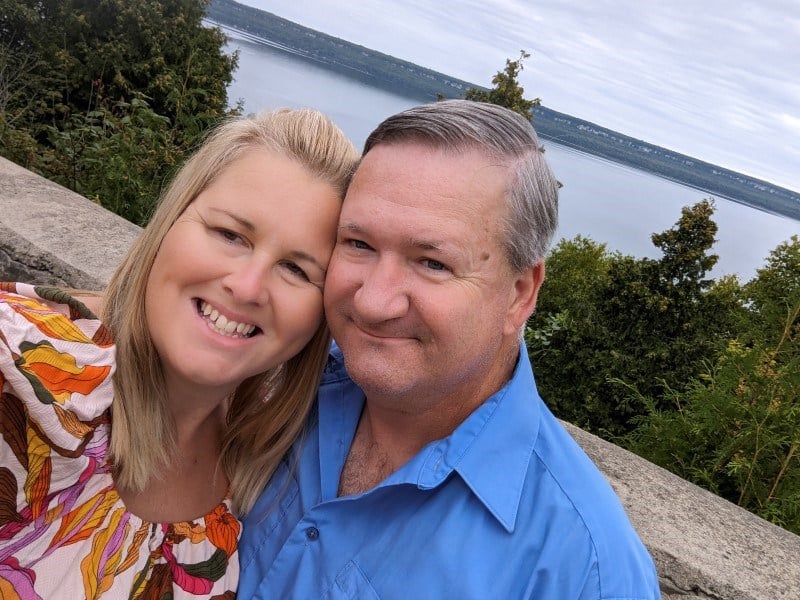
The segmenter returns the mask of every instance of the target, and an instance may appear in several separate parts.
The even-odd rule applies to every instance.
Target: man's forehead
[[[458,172],[457,181],[463,181],[467,178],[479,182],[489,179],[495,179],[499,169],[503,174],[501,179],[507,179],[513,169],[514,159],[506,156],[500,156],[486,148],[471,144],[460,146],[443,146],[424,140],[405,139],[397,141],[381,142],[371,148],[369,152],[363,156],[354,174],[350,188],[364,186],[365,173],[379,171],[383,177],[391,178],[402,171],[400,165],[409,160],[413,162],[420,176],[419,182],[429,183],[446,180],[449,176],[454,177]],[[458,173],[467,168],[468,173]],[[439,170],[432,174],[429,169]],[[427,179],[422,178],[422,174],[427,175]]]
[[[349,187],[343,203],[340,223],[345,223],[347,215],[358,214],[364,215],[362,211],[381,210],[389,205],[405,206],[409,209],[426,213],[431,217],[478,212],[493,220],[498,214],[487,214],[507,210],[507,193],[512,173],[507,167],[499,166],[482,152],[469,149],[461,153],[441,150],[425,144],[404,141],[400,143],[382,143],[376,146],[364,157]]]
[[[502,163],[508,161],[507,157],[501,157],[493,150],[474,141],[467,141],[451,143],[446,143],[440,140],[430,139],[420,135],[412,136],[379,141],[370,148],[362,157],[362,161],[373,154],[384,155],[396,152],[412,152],[424,155],[431,154],[440,154],[445,156],[454,157],[464,156],[477,153],[494,163]]]

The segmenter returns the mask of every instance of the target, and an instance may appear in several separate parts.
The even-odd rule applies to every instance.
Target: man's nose
[[[382,259],[366,268],[361,283],[354,295],[354,306],[359,318],[366,322],[377,323],[401,317],[407,313],[409,306],[409,296],[408,291],[409,279],[407,269],[395,259]]]

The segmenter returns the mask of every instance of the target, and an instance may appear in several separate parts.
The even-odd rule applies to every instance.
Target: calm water
[[[556,238],[571,238],[579,234],[607,244],[607,248],[632,255],[657,257],[658,253],[650,241],[650,234],[670,228],[678,220],[682,207],[698,202],[709,195],[649,174],[587,155],[551,142],[545,142],[547,157],[558,179],[564,184],[560,196],[560,225]],[[265,45],[249,41],[235,31],[227,30],[231,47],[240,50],[240,64],[228,93],[232,101],[243,99],[247,113],[278,107],[314,107],[328,114],[359,147],[373,127],[387,116],[419,103],[415,100],[380,90],[346,78]],[[716,199],[715,220],[719,228],[714,251],[721,257],[712,275],[736,274],[743,280],[751,279],[774,247],[794,234],[800,234],[800,222],[761,211],[724,199]]]

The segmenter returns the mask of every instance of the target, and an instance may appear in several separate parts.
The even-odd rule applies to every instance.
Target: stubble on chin
[[[363,345],[356,351],[352,350],[348,353],[343,347],[344,364],[349,376],[365,393],[369,397],[370,393],[376,395],[393,394],[400,393],[406,386],[411,365],[400,357],[383,356],[384,352],[378,347],[371,348],[367,345]]]

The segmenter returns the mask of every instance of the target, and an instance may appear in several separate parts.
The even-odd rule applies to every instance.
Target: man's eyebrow
[[[228,217],[235,221],[244,228],[250,232],[254,232],[256,229],[255,225],[250,221],[244,218],[239,216],[228,210],[214,207],[210,207],[209,211],[223,214]]]
[[[412,247],[428,251],[446,251],[446,244],[439,241],[422,239],[410,237],[405,240],[406,245]],[[357,234],[361,234],[365,233],[365,229],[358,224],[353,222],[339,224],[338,229],[340,233],[345,232]]]
[[[337,228],[339,232],[347,232],[358,233],[363,232],[363,228],[357,224],[352,222],[347,222],[349,223],[344,223],[340,224]]]
[[[422,250],[429,251],[442,251],[443,249],[442,244],[435,241],[421,240],[413,238],[408,238],[407,243],[411,246]]]

